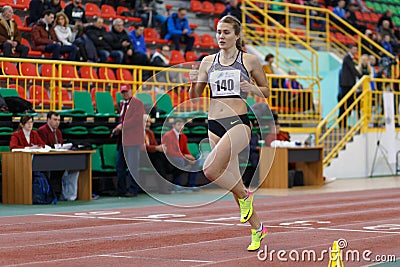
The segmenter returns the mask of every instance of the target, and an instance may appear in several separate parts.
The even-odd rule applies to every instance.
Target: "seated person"
[[[153,131],[150,129],[151,123],[151,119],[149,115],[145,114],[144,117],[146,127],[145,132],[145,144],[147,155],[141,156],[142,164],[151,166],[155,168],[155,169],[161,177],[157,177],[158,189],[159,194],[169,194],[170,192],[168,184],[162,179],[167,180],[167,171],[169,167],[168,161],[164,153],[165,153],[166,149],[165,144],[158,144]],[[149,158],[150,162],[147,162]]]
[[[165,36],[165,40],[171,40],[174,45],[174,50],[180,50],[180,42],[186,44],[185,53],[192,50],[193,45],[195,39],[189,26],[189,22],[186,16],[186,12],[187,12],[186,8],[179,8],[177,13],[173,13],[167,20],[167,33]]]
[[[289,133],[285,131],[281,131],[279,122],[277,120],[275,123],[275,127],[272,125],[270,128],[270,132],[266,137],[266,146],[271,146],[272,141],[276,140],[283,141],[290,141],[290,137]]]
[[[10,148],[11,150],[17,148],[27,148],[25,147],[34,148],[42,148],[46,145],[45,144],[37,132],[38,131],[32,130],[33,126],[33,117],[32,117],[28,115],[25,115],[21,117],[19,125],[18,130],[12,134],[10,142]]]
[[[196,191],[200,190],[196,186],[196,181],[200,167],[198,161],[193,156],[188,149],[187,143],[188,143],[186,135],[182,133],[184,126],[184,121],[178,118],[174,121],[172,129],[165,134],[162,138],[162,144],[164,144],[167,150],[166,151],[167,158],[175,168],[173,172],[175,188],[178,192],[183,190],[182,183],[180,175],[184,172],[188,172],[188,181],[186,186],[190,188],[184,191]]]
[[[60,122],[60,116],[57,112],[50,111],[47,115],[47,123],[38,128],[38,133],[42,140],[48,145],[54,148],[56,144],[63,144],[63,139],[61,131],[59,128]],[[54,175],[60,177],[62,174],[62,192],[61,199],[71,201],[75,200],[77,197],[78,179],[79,175],[79,171],[71,170],[66,170],[61,173],[54,172]],[[54,183],[52,183],[52,187],[55,188]]]
[[[298,91],[304,89],[302,84],[294,77],[292,78],[286,78],[283,85],[284,88],[292,90],[296,90],[291,92],[286,92],[289,94],[289,98],[285,96],[283,99],[289,99],[291,103],[289,103],[284,106],[288,106],[292,109],[296,109],[294,110],[298,111],[314,110],[313,101],[313,97],[312,92],[303,91],[305,92]],[[288,74],[293,76],[297,76],[297,74],[295,70],[291,69],[292,70],[289,70]]]

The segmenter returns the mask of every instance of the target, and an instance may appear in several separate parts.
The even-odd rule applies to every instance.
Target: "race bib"
[[[211,73],[210,78],[210,84],[213,97],[228,96],[240,95],[240,77],[241,73],[240,70],[224,70],[220,71],[216,70]]]

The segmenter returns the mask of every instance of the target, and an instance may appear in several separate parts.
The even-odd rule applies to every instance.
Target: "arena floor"
[[[284,190],[258,190],[255,208],[269,230],[269,234],[264,241],[259,252],[247,252],[246,248],[250,240],[249,226],[239,223],[238,208],[230,196],[204,206],[185,208],[163,204],[143,194],[136,198],[117,198],[105,197],[92,201],[60,202],[56,205],[37,206],[13,205],[0,205],[0,266],[53,266],[57,264],[63,266],[257,266],[327,266],[330,258],[329,248],[336,239],[342,247],[343,266],[400,266],[400,177],[373,178],[337,180],[322,187],[300,187]],[[166,195],[171,203],[184,205],[203,202],[219,194],[221,190],[210,190],[197,193]]]

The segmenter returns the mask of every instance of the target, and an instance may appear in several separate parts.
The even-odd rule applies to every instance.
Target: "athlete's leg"
[[[215,142],[215,145],[211,152],[205,161],[204,166],[204,174],[209,180],[213,181],[223,188],[231,191],[236,194],[240,198],[245,198],[247,195],[247,191],[242,181],[239,171],[232,173],[232,169],[238,168],[237,155],[249,144],[250,136],[250,128],[243,124],[231,128],[226,134],[224,134],[221,138],[211,133],[209,135],[211,143]],[[233,163],[232,167],[228,166]]]

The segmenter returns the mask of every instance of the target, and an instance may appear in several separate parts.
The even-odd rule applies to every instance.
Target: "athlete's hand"
[[[254,85],[251,84],[245,80],[246,79],[241,78],[240,87],[241,91],[246,92],[252,92],[254,89]]]
[[[194,83],[198,81],[198,71],[195,65],[192,65],[192,68],[189,73],[190,82]]]

